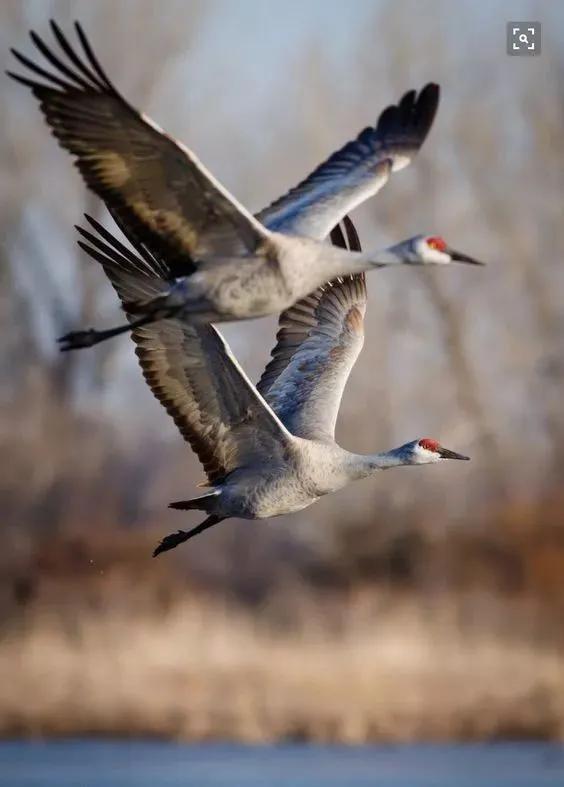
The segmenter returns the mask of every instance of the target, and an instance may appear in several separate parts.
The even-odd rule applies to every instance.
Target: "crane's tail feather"
[[[200,510],[198,506],[194,504],[194,500],[188,500],[184,501],[177,501],[169,503],[168,507],[172,509],[179,510]]]
[[[170,550],[207,529],[223,521],[224,517],[214,515],[210,515],[199,525],[188,531],[179,530],[175,533],[170,534],[162,539],[153,552],[153,558],[164,552]]]
[[[205,513],[210,513],[210,506],[213,501],[218,495],[219,493],[217,489],[213,489],[213,490],[194,498],[187,500],[177,501],[170,503],[168,507],[177,510],[199,510],[207,512]]]

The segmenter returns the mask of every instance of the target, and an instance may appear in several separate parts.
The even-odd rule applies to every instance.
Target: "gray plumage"
[[[366,290],[363,273],[331,281],[281,315],[276,347],[257,388],[250,382],[216,328],[210,325],[192,325],[178,319],[166,319],[133,329],[132,336],[145,380],[199,457],[212,490],[198,498],[171,504],[174,509],[206,511],[206,520],[189,532],[181,531],[166,537],[154,552],[159,554],[229,517],[261,519],[302,510],[322,496],[387,467],[466,458],[442,448],[433,440],[417,440],[385,453],[362,456],[345,451],[334,441],[334,429],[343,389],[362,345]],[[89,219],[98,236],[83,230],[81,246],[102,265],[123,303],[139,297],[157,296],[167,285],[166,262],[140,247],[140,258],[124,247],[104,227]],[[346,220],[347,237],[355,243],[354,227]]]

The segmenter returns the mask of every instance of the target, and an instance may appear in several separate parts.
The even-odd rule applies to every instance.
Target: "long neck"
[[[372,475],[381,470],[411,464],[408,456],[404,449],[406,447],[402,446],[386,452],[365,455],[355,454],[350,454],[349,465],[349,471],[351,479],[361,479]]]
[[[406,263],[411,261],[405,242],[390,247],[375,251],[367,252],[360,252],[350,251],[335,247],[325,246],[323,256],[323,266],[325,275],[329,278],[341,275],[353,274],[363,272],[375,267],[381,267]]]

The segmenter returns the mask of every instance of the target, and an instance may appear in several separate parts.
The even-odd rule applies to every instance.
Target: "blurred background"
[[[485,269],[385,270],[370,274],[365,346],[345,394],[336,438],[348,449],[368,453],[428,435],[473,458],[471,463],[397,471],[354,485],[295,516],[264,522],[228,522],[155,561],[150,553],[160,536],[197,523],[195,517],[166,509],[169,501],[190,496],[203,471],[141,378],[130,340],[124,337],[91,350],[62,356],[54,339],[69,330],[121,321],[117,300],[102,271],[77,249],[74,227],[85,211],[106,222],[107,214],[51,137],[30,94],[3,76],[0,203],[1,443],[0,674],[0,734],[7,736],[84,734],[149,735],[186,740],[369,742],[453,739],[564,738],[564,286],[562,200],[564,180],[564,5],[555,2],[323,1],[194,0],[65,2],[7,0],[0,8],[0,56],[3,68],[13,68],[12,45],[31,56],[30,27],[51,42],[50,16],[72,36],[72,21],[79,18],[110,77],[129,100],[196,151],[213,173],[247,206],[256,211],[287,190],[406,91],[437,80],[443,91],[435,127],[416,162],[354,215],[364,247],[385,245],[420,232],[443,235],[451,245],[489,263]],[[245,368],[256,380],[274,342],[275,320],[227,326],[224,332]],[[509,19],[542,22],[542,55],[533,58],[507,57],[505,35]]]

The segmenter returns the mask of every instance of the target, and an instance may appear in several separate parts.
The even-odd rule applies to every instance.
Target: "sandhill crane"
[[[73,155],[87,185],[104,200],[126,235],[166,260],[172,280],[183,277],[169,289],[129,307],[129,314],[140,314],[135,326],[180,312],[187,322],[216,322],[279,313],[330,279],[396,263],[446,264],[454,261],[477,264],[476,260],[450,249],[438,235],[419,235],[393,247],[368,253],[333,247],[321,242],[338,222],[356,206],[382,188],[392,173],[405,167],[423,143],[431,127],[439,101],[439,86],[429,83],[417,94],[412,90],[382,112],[375,127],[368,127],[313,171],[311,175],[255,218],[224,188],[192,153],[127,103],[108,79],[78,22],[75,27],[82,50],[82,59],[53,21],[51,28],[67,62],[48,48],[37,34],[31,33],[32,41],[56,73],[44,69],[16,50],[11,51],[33,77],[7,73],[31,89],[56,139]],[[63,349],[89,346],[130,328],[130,324],[107,332],[83,331],[63,337]]]
[[[257,387],[252,385],[216,328],[209,324],[193,325],[174,317],[133,329],[132,336],[145,379],[202,462],[211,491],[193,499],[172,503],[172,509],[205,511],[207,519],[189,531],[180,530],[164,538],[154,551],[155,556],[176,546],[227,518],[262,519],[298,511],[354,480],[369,476],[380,470],[399,466],[435,463],[451,459],[468,459],[429,439],[417,439],[385,453],[360,455],[348,452],[335,443],[334,430],[343,390],[363,343],[363,322],[366,305],[365,274],[359,273],[323,285],[281,314],[276,346]],[[124,305],[138,299],[158,296],[166,287],[170,275],[164,258],[157,259],[141,245],[136,256],[93,219],[88,219],[98,236],[82,229],[82,246],[104,269]],[[351,245],[360,248],[351,223],[345,222]],[[332,239],[344,243],[338,229]]]

